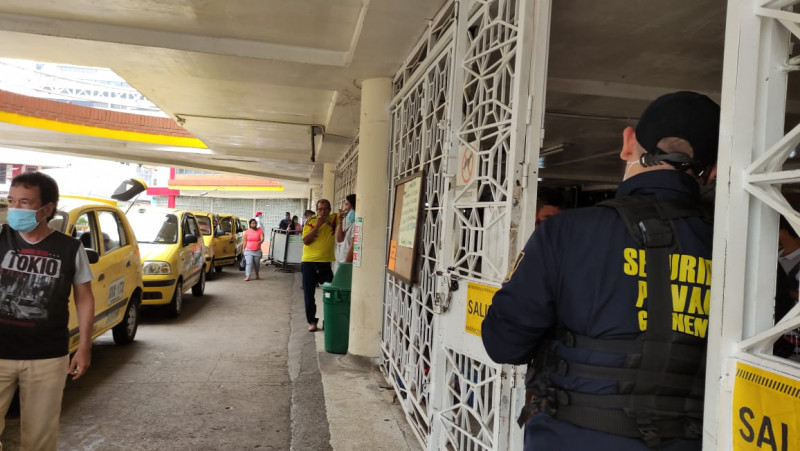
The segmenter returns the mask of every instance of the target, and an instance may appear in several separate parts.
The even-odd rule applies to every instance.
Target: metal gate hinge
[[[527,100],[526,115],[526,120],[525,124],[528,125],[531,123],[532,114],[533,100],[533,96],[529,95]]]
[[[782,72],[787,73],[794,71],[800,70],[800,59],[796,56],[787,60],[787,63],[779,64],[776,69]]]
[[[530,167],[530,162],[526,162],[522,164],[522,169],[521,186],[523,189],[528,187],[528,183]]]

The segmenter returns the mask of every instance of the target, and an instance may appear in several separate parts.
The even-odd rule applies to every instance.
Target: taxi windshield
[[[178,242],[178,219],[174,214],[153,212],[151,213],[141,213],[128,215],[128,219],[139,243],[149,243],[174,244]]]
[[[195,217],[197,220],[200,231],[204,236],[208,236],[212,234],[212,226],[211,221],[209,217],[205,216],[196,215]]]

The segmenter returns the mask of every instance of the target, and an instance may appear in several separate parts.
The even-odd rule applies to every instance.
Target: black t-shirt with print
[[[5,224],[0,231],[0,359],[28,360],[60,357],[68,354],[68,322],[69,318],[68,303],[76,269],[75,262],[80,242],[57,231],[53,232],[37,244],[29,244]]]

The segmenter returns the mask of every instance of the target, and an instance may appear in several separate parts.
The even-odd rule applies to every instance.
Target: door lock
[[[440,314],[448,311],[450,307],[453,293],[459,289],[459,285],[458,281],[460,277],[455,271],[455,267],[447,267],[447,274],[440,270],[436,271],[437,288],[434,300],[433,311]]]

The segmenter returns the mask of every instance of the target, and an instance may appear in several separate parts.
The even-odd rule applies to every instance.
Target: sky
[[[48,166],[55,166],[55,168],[42,170],[54,178],[58,183],[61,194],[85,195],[108,198],[123,180],[137,176],[137,164],[86,158],[61,154],[27,151],[0,147],[0,163],[7,163]]]

